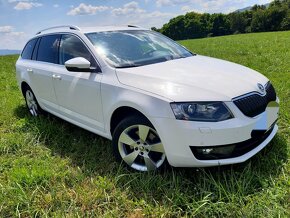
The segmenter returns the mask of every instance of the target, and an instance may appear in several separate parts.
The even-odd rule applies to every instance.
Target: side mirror
[[[78,58],[73,58],[65,62],[65,66],[68,71],[77,72],[92,72],[96,71],[96,68],[91,67],[91,63],[86,59],[82,57],[76,57]]]

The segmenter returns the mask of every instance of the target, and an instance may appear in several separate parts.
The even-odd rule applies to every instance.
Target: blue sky
[[[66,24],[71,24],[79,26],[121,25],[126,24],[134,24],[149,28],[153,26],[160,27],[172,17],[191,11],[214,13],[219,12],[228,13],[236,10],[242,8],[256,4],[263,4],[268,3],[272,0],[94,0],[29,0],[0,0],[0,49],[22,49],[26,41],[39,30],[51,26]]]

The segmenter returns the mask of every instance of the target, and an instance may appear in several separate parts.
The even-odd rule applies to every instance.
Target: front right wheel
[[[152,125],[146,118],[138,116],[134,116],[123,119],[117,126],[114,132],[113,137],[113,142],[114,152],[117,159],[123,161],[126,165],[135,170],[140,171],[150,171],[160,169],[164,167],[166,163],[166,157],[163,145],[159,136],[157,132]]]

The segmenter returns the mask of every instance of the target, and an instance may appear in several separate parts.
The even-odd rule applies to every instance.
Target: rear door
[[[31,77],[33,76],[32,71],[31,65],[35,64],[34,63],[34,61],[32,61],[32,55],[38,41],[37,37],[33,39],[31,39],[25,46],[21,54],[19,59],[17,61],[16,65],[17,79],[20,84],[24,78],[25,80],[25,82],[28,83],[32,90],[35,90],[33,85],[31,82]],[[18,85],[21,86],[21,84]]]
[[[53,76],[53,70],[58,61],[58,48],[60,40],[60,35],[49,35],[40,37],[37,42],[32,56],[32,60],[30,66],[28,70],[31,76],[32,89],[36,95],[37,99],[41,106],[51,111],[57,111],[58,107],[53,85],[52,74]]]

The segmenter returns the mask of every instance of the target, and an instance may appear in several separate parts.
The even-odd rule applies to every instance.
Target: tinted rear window
[[[32,56],[32,60],[36,60],[37,58],[37,54],[39,45],[41,38],[38,38],[36,44],[35,43],[35,48],[34,48]]]
[[[37,60],[46,62],[58,64],[58,50],[60,39],[60,35],[50,35],[48,36],[44,36],[42,37],[40,42],[37,56]]]
[[[25,48],[24,48],[22,53],[21,56],[24,59],[31,59],[32,55],[37,39],[33,39],[31,40],[26,44]]]

